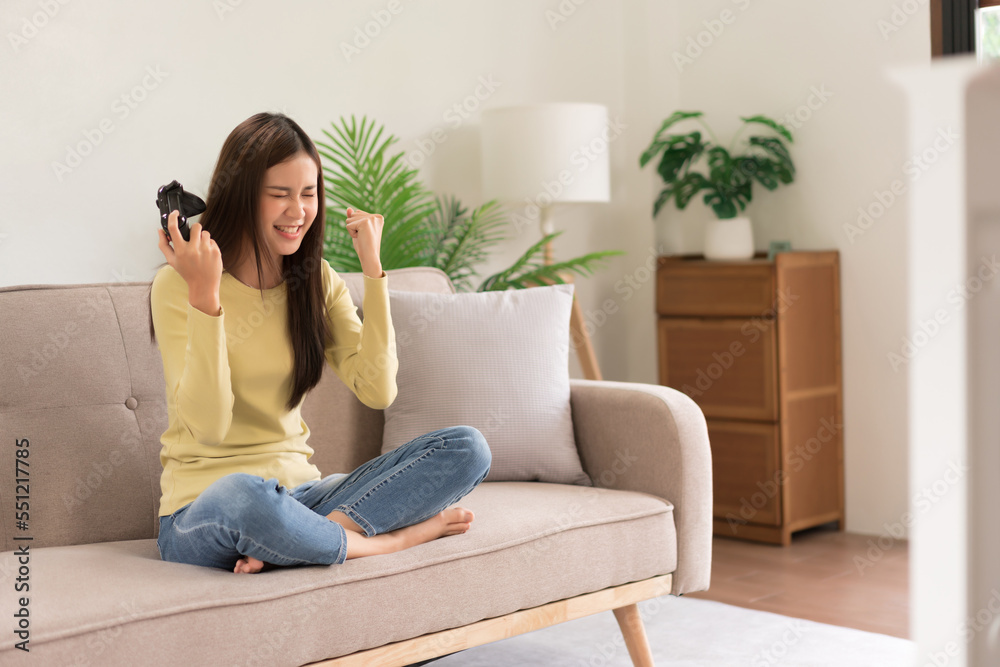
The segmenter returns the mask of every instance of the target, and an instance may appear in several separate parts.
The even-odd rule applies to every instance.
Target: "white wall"
[[[635,0],[439,2],[244,3],[220,13],[227,1],[177,4],[167,13],[144,3],[68,2],[47,18],[36,0],[12,0],[0,9],[6,42],[0,46],[0,202],[0,285],[148,280],[163,257],[156,245],[155,188],[175,178],[203,195],[222,142],[235,125],[259,110],[286,111],[316,139],[341,115],[373,116],[400,138],[399,147],[413,152],[440,127],[446,137],[427,158],[421,173],[435,192],[456,194],[470,207],[480,204],[478,114],[484,106],[551,101],[603,102],[626,129],[610,146],[613,203],[556,209],[557,258],[612,248],[628,251],[594,276],[576,280],[604,376],[612,380],[657,382],[653,279],[645,266],[659,252],[699,251],[702,211],[664,212],[654,226],[650,209],[659,187],[652,169],[638,170],[638,157],[662,119],[676,108],[704,109],[718,134],[729,136],[737,114],[764,113],[781,117],[807,102],[813,85],[833,93],[796,132],[797,183],[774,193],[762,192],[751,207],[758,249],[773,239],[790,239],[797,248],[841,248],[842,260],[848,528],[876,533],[906,510],[904,368],[894,373],[885,359],[904,335],[904,203],[898,202],[852,244],[842,230],[878,191],[905,177],[901,95],[879,73],[886,64],[928,59],[927,8],[884,40],[875,21],[890,17],[892,2],[763,3]],[[672,55],[726,7],[736,16],[690,66],[678,71]],[[537,228],[511,229],[512,239],[482,268],[482,276],[503,268],[539,237]],[[350,61],[341,50],[376,12],[391,19]],[[52,166],[81,142],[98,144],[68,173],[57,176]],[[448,109],[467,102],[469,117],[456,127]],[[570,359],[571,375],[581,377],[575,357]],[[488,94],[481,77],[499,84]],[[143,98],[126,108],[121,96]]]
[[[320,4],[304,2],[273,4],[242,2],[230,11],[217,12],[222,3],[189,3],[166,13],[144,3],[67,3],[48,19],[34,0],[4,3],[1,25],[29,37],[4,44],[2,79],[0,187],[5,212],[0,231],[0,284],[100,282],[114,280],[148,280],[163,257],[156,245],[155,189],[174,178],[204,196],[222,141],[239,122],[260,110],[285,111],[318,140],[340,115],[369,114],[400,138],[397,148],[417,152],[420,144],[433,147],[420,171],[435,192],[457,194],[470,208],[481,203],[478,134],[480,111],[485,106],[547,101],[586,101],[606,104],[627,129],[612,144],[614,203],[556,210],[556,227],[566,231],[554,246],[558,258],[615,247],[630,254],[610,261],[597,277],[578,281],[584,310],[596,313],[605,299],[617,299],[620,309],[595,330],[595,341],[606,378],[656,380],[647,359],[655,352],[651,317],[653,280],[626,300],[613,285],[647,260],[653,230],[641,213],[648,208],[627,195],[635,170],[625,151],[650,129],[624,117],[626,95],[649,99],[647,82],[626,75],[647,53],[630,34],[643,27],[617,3],[590,2],[554,19],[539,2],[387,2]],[[540,237],[538,228],[510,228],[511,238],[481,271],[483,277],[504,268]],[[80,144],[97,144],[69,173],[56,174],[52,163],[66,163],[67,150]],[[120,101],[138,86],[134,110]],[[376,35],[366,45],[357,35],[367,27]],[[435,144],[429,137],[440,128],[445,140]],[[581,377],[575,357],[571,358],[571,373]],[[380,16],[388,24],[365,26]],[[342,44],[363,47],[347,54]],[[160,80],[147,76],[147,70],[160,71]]]
[[[908,21],[893,15],[893,3],[864,0],[783,3],[754,0],[715,0],[679,3],[680,54],[693,62],[663,63],[679,75],[679,109],[702,110],[720,141],[727,143],[740,124],[739,117],[760,113],[788,123],[795,139],[791,150],[797,169],[795,182],[772,192],[755,185],[754,198],[747,211],[753,222],[757,250],[766,250],[771,240],[790,240],[794,249],[840,249],[841,259],[845,463],[847,528],[853,532],[885,533],[884,524],[897,524],[907,508],[907,456],[906,363],[893,368],[886,355],[899,351],[906,332],[906,200],[891,193],[893,180],[908,186],[913,182],[903,167],[907,154],[904,95],[884,74],[886,66],[930,61],[929,14],[925,3]],[[702,248],[700,223],[712,213],[699,201],[680,214],[671,206],[658,217],[658,234],[682,252],[697,252]],[[858,224],[858,207],[878,206],[875,190],[896,198],[871,225]],[[708,45],[697,51],[698,40]]]

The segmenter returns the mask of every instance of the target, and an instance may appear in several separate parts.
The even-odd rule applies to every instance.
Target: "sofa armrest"
[[[584,468],[596,486],[649,493],[667,500],[674,505],[674,517],[677,534],[677,566],[671,592],[675,595],[708,589],[710,579],[713,519],[713,498],[711,454],[705,417],[695,402],[685,394],[670,387],[641,383],[571,379],[571,407],[577,445]]]

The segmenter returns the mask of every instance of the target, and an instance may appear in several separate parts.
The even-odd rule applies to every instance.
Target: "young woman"
[[[471,426],[456,426],[428,433],[351,471],[324,476],[310,461],[309,430],[300,417],[304,395],[318,383],[326,362],[366,406],[384,410],[396,397],[397,360],[388,299],[388,278],[380,263],[381,215],[348,208],[345,222],[364,271],[363,325],[344,282],[322,256],[325,225],[324,187],[320,158],[312,141],[294,121],[281,114],[259,113],[239,124],[226,139],[212,177],[201,223],[192,223],[188,242],[178,231],[176,210],[168,216],[169,237],[159,228],[159,247],[167,261],[156,273],[150,290],[151,335],[158,343],[164,367],[169,425],[161,437],[161,491],[158,546],[162,559],[249,573],[276,566],[343,563],[347,559],[392,552],[469,529],[474,516],[468,508],[450,507],[484,480],[492,461],[484,435]]]

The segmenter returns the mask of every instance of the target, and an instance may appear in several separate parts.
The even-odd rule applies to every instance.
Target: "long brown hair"
[[[261,112],[240,123],[230,134],[224,143],[210,183],[205,210],[198,220],[219,246],[225,270],[239,265],[251,247],[255,259],[262,301],[264,297],[262,255],[269,264],[269,275],[278,267],[270,266],[271,255],[261,251],[262,242],[258,226],[259,200],[266,170],[304,151],[312,158],[318,169],[316,188],[318,203],[317,215],[294,254],[283,256],[281,273],[287,285],[288,327],[294,362],[292,391],[285,408],[291,411],[320,380],[325,364],[325,344],[333,335],[327,323],[322,266],[325,231],[325,200],[322,165],[316,146],[299,125],[283,114]],[[150,340],[155,341],[150,286]]]

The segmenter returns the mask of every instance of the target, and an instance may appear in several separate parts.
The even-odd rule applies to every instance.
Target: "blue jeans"
[[[286,490],[277,479],[237,472],[224,476],[212,483],[195,500],[167,516],[161,516],[157,544],[162,560],[222,568],[231,571],[242,556],[251,556],[266,563],[282,566],[313,564],[342,564],[347,556],[346,528],[325,516],[337,509],[356,522],[369,537],[419,523],[440,513],[473,490],[487,476],[493,458],[482,432],[471,426],[454,426],[425,434],[362,465],[349,474],[337,473]]]

